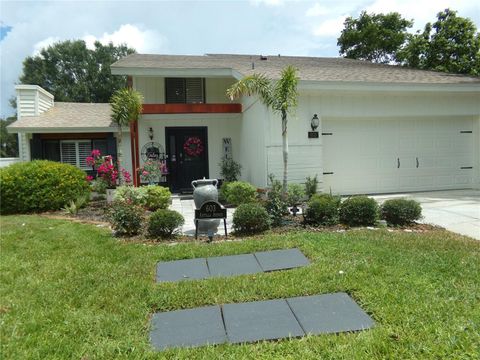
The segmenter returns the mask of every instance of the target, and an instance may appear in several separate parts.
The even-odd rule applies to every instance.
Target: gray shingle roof
[[[417,70],[399,66],[376,64],[364,61],[342,58],[304,57],[280,56],[268,56],[266,60],[260,60],[260,55],[245,55],[209,54],[202,56],[132,54],[114,63],[111,68],[190,69],[233,69],[245,76],[254,73],[262,73],[273,79],[279,78],[282,69],[288,65],[292,65],[299,69],[299,76],[301,80],[325,82],[358,82],[381,83],[427,84],[480,84],[480,77],[476,77],[430,71]],[[254,69],[251,68],[254,62]]]
[[[34,128],[37,129],[48,129],[61,128],[66,130],[78,128],[88,129],[89,128],[107,128],[111,127],[113,132],[117,126],[112,124],[110,117],[111,113],[110,103],[82,103],[56,102],[52,108],[37,116],[26,116],[16,121],[9,126],[9,130]]]

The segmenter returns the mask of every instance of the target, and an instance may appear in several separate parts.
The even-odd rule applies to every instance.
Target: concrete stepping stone
[[[273,300],[223,305],[223,314],[227,336],[229,341],[233,343],[253,342],[257,341],[302,336],[306,334],[302,330],[285,300]]]
[[[262,268],[259,265],[254,255],[252,254],[244,254],[242,255],[224,256],[207,258],[207,262],[211,277],[212,276],[228,276],[257,273],[263,272]]]
[[[236,303],[159,313],[153,314],[150,341],[155,348],[160,350],[173,347],[197,346],[211,344],[252,342],[303,336],[307,334],[316,334],[346,332],[364,330],[374,326],[374,321],[345,293],[334,293],[321,295],[242,303]]]
[[[173,282],[194,279],[203,279],[210,276],[205,258],[194,258],[196,259],[191,259],[163,262],[158,263],[157,266],[156,278],[157,282],[166,282],[168,281]]]
[[[289,298],[287,301],[303,329],[307,333],[313,334],[332,333],[363,330],[370,328],[375,324],[369,315],[365,313],[353,299],[345,293],[332,293],[334,294]]]
[[[158,313],[154,314],[152,318],[152,325],[150,335],[150,340],[155,349],[162,350],[173,347],[191,347],[210,344],[220,344],[226,342],[227,340],[221,314],[220,306],[210,306],[192,309]]]
[[[265,272],[277,270],[281,270],[294,268],[304,266],[309,264],[309,261],[299,249],[293,248],[295,249],[277,250],[260,252],[256,252],[255,255],[261,267]]]
[[[289,249],[285,250],[278,250],[259,252],[252,254],[246,254],[205,258],[201,258],[164,262],[157,263],[157,273],[156,278],[157,282],[173,282],[185,280],[202,279],[220,276],[233,276],[237,275],[258,273],[279,270],[284,270],[308,265],[310,262],[299,249]]]

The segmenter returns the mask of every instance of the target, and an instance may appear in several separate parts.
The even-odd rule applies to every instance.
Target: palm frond
[[[261,99],[267,106],[271,105],[273,100],[272,95],[272,86],[271,82],[265,75],[261,74],[253,74],[245,77],[233,84],[227,91],[227,96],[232,100],[236,99],[243,95],[249,96],[254,95],[259,95]]]
[[[298,94],[297,88],[299,79],[297,75],[297,69],[290,65],[285,68],[282,71],[280,79],[275,83],[274,89],[275,99],[275,103],[274,110],[279,111],[289,111],[297,106],[297,102]]]
[[[115,92],[110,100],[111,107],[112,109],[111,120],[120,127],[129,125],[131,121],[132,122],[138,120],[142,110],[143,97],[139,92],[130,88],[123,88],[125,89],[120,89]]]

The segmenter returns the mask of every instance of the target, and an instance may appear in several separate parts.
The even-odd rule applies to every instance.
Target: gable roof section
[[[480,77],[476,77],[430,71],[420,70],[399,66],[379,64],[364,61],[342,58],[275,56],[268,56],[266,60],[261,60],[259,55],[245,55],[211,54],[199,56],[164,55],[132,54],[112,64],[112,74],[134,75],[143,70],[153,75],[155,70],[169,70],[173,73],[177,70],[182,70],[186,73],[191,70],[211,71],[217,69],[230,70],[234,76],[239,77],[256,73],[261,73],[273,79],[278,79],[283,68],[288,65],[292,65],[298,68],[300,80],[319,82],[331,82],[403,84],[480,84]]]
[[[10,132],[35,130],[35,132],[50,131],[55,131],[55,129],[60,129],[63,131],[70,131],[75,132],[75,129],[81,129],[81,131],[105,131],[110,132],[116,130],[116,126],[112,123],[110,118],[111,114],[111,108],[109,103],[82,103],[56,102],[52,108],[37,116],[24,116],[7,127]]]

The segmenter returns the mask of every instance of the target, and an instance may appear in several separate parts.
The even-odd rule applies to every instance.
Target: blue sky
[[[351,1],[329,0],[324,1],[276,0],[169,1],[11,1],[1,0],[0,5],[0,59],[1,63],[0,78],[0,117],[14,114],[7,100],[14,95],[14,85],[21,73],[24,58],[55,42],[70,39],[84,39],[89,44],[96,40],[118,43],[125,42],[141,53],[185,54],[226,53],[273,54],[315,56],[339,56],[336,41],[342,28],[343,20],[348,16],[357,17],[362,10],[375,13],[395,11],[400,12],[405,18],[414,20],[412,31],[423,28],[426,22],[435,20],[436,13],[448,7],[458,11],[460,16],[469,17],[480,28],[480,2],[473,0],[359,0]]]

